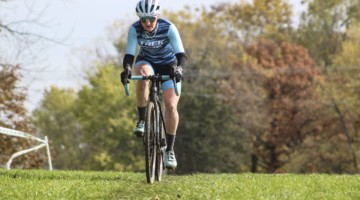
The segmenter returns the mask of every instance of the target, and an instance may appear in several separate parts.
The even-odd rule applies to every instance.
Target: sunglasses
[[[156,19],[156,17],[154,16],[150,16],[146,17],[141,17],[140,20],[142,23],[146,23],[147,21],[147,20],[151,23],[153,23]]]

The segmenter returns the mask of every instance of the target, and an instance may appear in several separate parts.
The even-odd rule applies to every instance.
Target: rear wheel
[[[147,182],[149,183],[153,183],[155,179],[156,158],[156,138],[155,134],[156,130],[156,110],[155,106],[153,102],[149,102],[147,109],[146,118],[144,141],[145,143],[145,162]]]
[[[162,175],[163,175],[164,165],[164,155],[166,146],[165,129],[163,119],[161,116],[159,116],[159,133],[161,133],[157,135],[158,139],[157,138],[158,144],[156,150],[157,155],[156,156],[156,173],[155,171],[156,179],[157,181],[161,181]],[[160,111],[159,114],[160,115]]]

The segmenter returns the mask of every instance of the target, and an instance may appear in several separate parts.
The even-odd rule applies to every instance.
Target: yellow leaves
[[[337,101],[342,102],[341,107],[343,109],[349,110],[353,113],[358,110],[359,102],[360,81],[359,77],[360,71],[359,65],[360,67],[360,23],[355,23],[351,25],[347,31],[347,36],[345,40],[342,44],[342,51],[332,57],[334,64],[330,68],[328,75],[329,75],[329,80],[333,83],[328,86],[329,90]]]
[[[360,56],[359,58],[360,52],[360,23],[358,23],[350,26],[348,31],[347,32],[347,37],[345,41],[343,42],[342,47],[342,51],[341,53],[334,56],[333,55],[334,65],[337,66],[341,66],[349,68],[353,68],[357,66],[357,69],[360,63]]]

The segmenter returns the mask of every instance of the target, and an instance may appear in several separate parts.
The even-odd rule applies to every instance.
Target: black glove
[[[173,67],[170,74],[170,78],[173,78],[171,79],[175,78],[176,82],[180,82],[182,78],[183,74],[183,68],[180,66],[176,66],[174,67]]]
[[[128,78],[131,78],[131,70],[128,66],[128,68],[124,68],[124,70],[120,75],[122,84],[125,86],[128,82],[129,84]]]

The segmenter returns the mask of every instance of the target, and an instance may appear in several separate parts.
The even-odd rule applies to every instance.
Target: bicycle
[[[162,111],[162,107],[160,101],[160,92],[159,88],[160,88],[161,81],[171,80],[170,75],[152,75],[148,76],[132,76],[127,79],[130,80],[151,80],[150,88],[149,101],[147,107],[145,125],[145,132],[143,136],[143,143],[145,147],[145,163],[147,182],[151,184],[155,181],[161,181],[162,175],[164,171],[164,158],[165,150],[167,145],[166,142],[164,116]],[[129,89],[129,82],[125,86],[125,91],[127,96],[131,95],[130,94]],[[175,91],[176,95],[179,95],[179,91],[177,87],[175,87]],[[172,79],[175,86],[177,85],[175,79]]]

